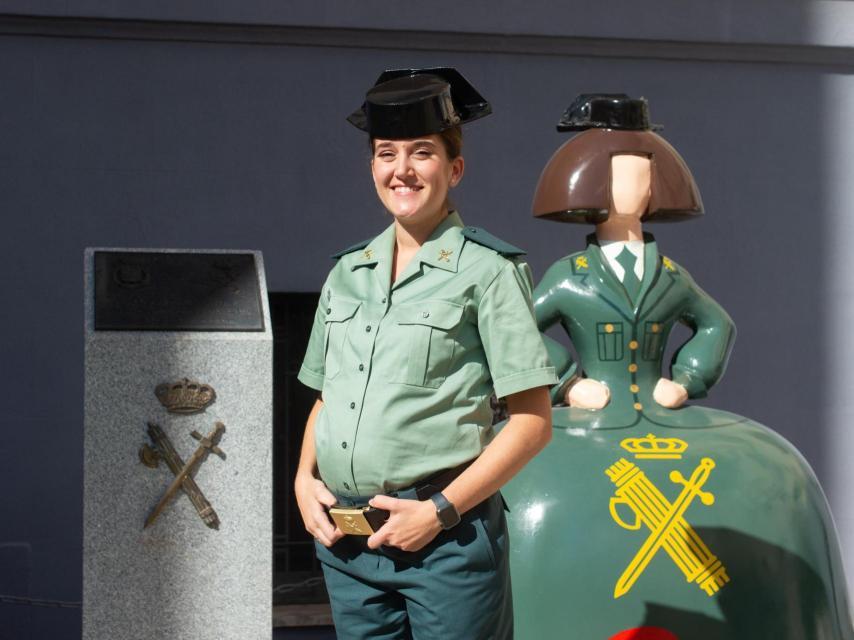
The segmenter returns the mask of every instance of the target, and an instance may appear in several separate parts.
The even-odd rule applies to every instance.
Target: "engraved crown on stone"
[[[178,382],[159,384],[155,390],[155,394],[163,406],[171,413],[190,414],[203,412],[216,398],[215,390],[209,385],[184,378]]]
[[[628,438],[623,440],[620,444],[622,448],[631,453],[637,458],[642,459],[680,459],[688,447],[688,443],[678,438],[658,438],[651,433],[642,438]]]

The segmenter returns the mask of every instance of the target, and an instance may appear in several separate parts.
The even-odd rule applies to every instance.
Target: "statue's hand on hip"
[[[660,378],[657,383],[653,391],[653,399],[664,408],[675,409],[683,405],[688,400],[688,393],[686,388],[682,385],[666,378]]]
[[[588,378],[581,378],[569,386],[565,393],[565,401],[570,407],[589,409],[602,409],[609,403],[611,394],[608,386],[601,382]]]

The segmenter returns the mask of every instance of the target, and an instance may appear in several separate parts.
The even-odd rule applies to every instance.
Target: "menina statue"
[[[561,259],[549,268],[534,293],[535,312],[541,332],[559,322],[567,331],[580,360],[576,363],[559,343],[544,337],[562,382],[553,389],[554,440],[503,490],[510,509],[516,638],[601,640],[789,640],[854,638],[837,538],[826,500],[812,470],[794,447],[770,429],[733,413],[685,404],[687,399],[703,397],[723,374],[735,334],[733,322],[680,265],[661,254],[652,235],[642,232],[642,223],[701,216],[702,202],[690,171],[678,153],[650,127],[647,102],[620,95],[581,95],[560,119],[559,131],[583,131],[557,150],[543,170],[534,199],[534,216],[551,220],[596,224],[584,250]],[[678,321],[694,333],[675,354],[668,377],[662,374],[662,358],[670,331]]]

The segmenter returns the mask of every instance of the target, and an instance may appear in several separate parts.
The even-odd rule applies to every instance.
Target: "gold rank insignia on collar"
[[[438,259],[439,261],[450,262],[450,257],[453,253],[453,250],[441,249],[439,253]]]
[[[572,265],[573,269],[573,273],[586,273],[589,268],[588,259],[587,255],[579,255],[574,258]]]
[[[675,272],[677,270],[676,269],[673,263],[669,258],[662,256],[662,263],[665,268],[666,269],[671,272]]]
[[[373,250],[369,248],[364,250],[363,255],[364,258],[369,260],[372,259],[373,255]]]

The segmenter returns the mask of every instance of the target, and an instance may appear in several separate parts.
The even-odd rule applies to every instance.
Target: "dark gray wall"
[[[824,315],[836,313],[836,292],[824,284],[840,265],[827,256],[837,220],[828,197],[830,165],[851,160],[824,123],[843,122],[842,103],[825,99],[828,82],[850,90],[849,3],[827,2],[823,13],[801,4],[674,2],[646,3],[621,22],[605,19],[617,4],[552,9],[545,3],[438,3],[447,10],[403,18],[378,3],[215,3],[1,2],[0,59],[0,249],[5,276],[0,283],[3,390],[0,405],[0,479],[7,488],[0,512],[0,593],[76,600],[80,598],[82,434],[82,253],[85,246],[247,248],[263,250],[271,291],[317,291],[335,250],[378,232],[388,222],[372,191],[364,137],[344,121],[383,67],[447,64],[459,67],[494,104],[495,115],[466,129],[466,178],[454,197],[465,219],[528,249],[535,274],[582,245],[587,228],[532,220],[530,197],[542,165],[565,138],[552,125],[577,92],[620,91],[649,98],[654,119],[693,169],[707,208],[707,217],[686,224],[651,226],[664,252],[682,265],[734,316],[740,331],[729,372],[708,403],[760,420],[794,441],[832,489],[836,507],[844,511],[844,476],[834,470],[833,420],[844,421],[848,405],[827,416],[827,374],[840,344],[821,338]],[[34,638],[79,638],[79,613],[0,604],[0,626],[12,616]],[[845,202],[845,192],[837,190],[833,207]]]

